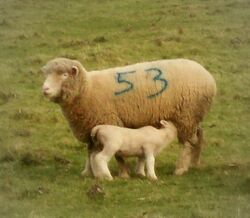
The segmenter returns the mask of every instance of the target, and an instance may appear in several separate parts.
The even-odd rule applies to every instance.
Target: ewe
[[[149,125],[157,127],[160,120],[169,120],[174,123],[177,129],[177,135],[180,143],[184,145],[176,166],[175,174],[180,175],[189,169],[190,166],[198,164],[202,145],[202,131],[199,125],[208,111],[211,105],[216,92],[216,85],[214,80],[210,73],[199,64],[193,61],[182,59],[164,60],[149,62],[97,71],[87,72],[80,62],[65,58],[57,58],[48,62],[42,69],[46,77],[43,87],[43,92],[46,97],[60,105],[63,113],[72,129],[74,134],[79,141],[88,142],[88,149],[90,154],[93,147],[90,141],[90,133],[92,128],[97,125],[106,124],[132,128],[138,128]],[[122,175],[127,175],[127,168],[122,157],[116,154],[116,157],[122,167]],[[86,176],[91,173],[89,158],[87,158],[85,169],[81,174]]]

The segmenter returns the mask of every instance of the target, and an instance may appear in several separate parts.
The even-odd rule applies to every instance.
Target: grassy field
[[[195,0],[191,1],[139,0],[74,0],[70,1],[0,0],[0,217],[66,217],[127,217],[131,218],[192,217],[250,217],[250,57],[250,0],[225,0],[211,1]],[[203,124],[207,145],[202,156],[202,166],[198,169],[194,169],[182,177],[172,175],[176,159],[180,148],[177,143],[162,153],[156,161],[156,170],[160,181],[154,182],[137,178],[132,174],[130,181],[117,178],[111,182],[98,182],[91,178],[81,179],[80,173],[86,154],[85,145],[79,144],[72,134],[58,106],[45,99],[41,94],[41,87],[44,79],[38,71],[47,61],[57,56],[61,56],[79,59],[88,70],[98,69],[144,61],[182,57],[196,60],[207,68],[217,80],[218,95],[210,113]],[[116,163],[112,160],[111,167],[113,174],[117,173]],[[101,188],[101,192],[95,192],[95,184]],[[135,164],[132,160],[131,167]]]

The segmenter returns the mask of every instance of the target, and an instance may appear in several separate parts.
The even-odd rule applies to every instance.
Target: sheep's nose
[[[49,87],[45,86],[43,86],[43,93],[44,95],[48,95],[49,93]]]

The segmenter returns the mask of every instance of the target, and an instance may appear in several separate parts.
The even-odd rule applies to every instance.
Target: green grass
[[[150,217],[249,217],[250,211],[250,97],[250,4],[248,0],[188,1],[175,0],[171,1],[133,0],[76,0],[70,1],[0,0],[0,217],[131,217],[135,218]],[[41,94],[41,87],[44,79],[38,71],[47,61],[59,55],[79,59],[88,70],[98,69],[157,59],[182,57],[196,60],[207,68],[217,80],[218,94],[209,116],[203,124],[205,131],[207,145],[202,155],[202,166],[198,169],[194,169],[182,177],[173,176],[174,165],[180,148],[177,144],[166,150],[157,158],[156,171],[160,181],[153,182],[133,176],[129,181],[116,178],[113,182],[98,182],[93,179],[80,179],[80,170],[86,157],[86,150],[84,145],[79,144],[72,134],[58,106],[44,99]],[[93,185],[98,184],[103,189],[102,193],[92,193]],[[112,160],[111,167],[113,174],[117,173],[116,163]]]

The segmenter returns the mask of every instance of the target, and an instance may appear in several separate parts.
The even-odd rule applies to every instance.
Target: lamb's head
[[[169,130],[175,134],[176,136],[177,132],[177,128],[176,127],[171,121],[161,120],[160,122],[162,130],[163,129]]]
[[[84,87],[86,80],[86,71],[83,67],[79,61],[73,60],[65,58],[57,58],[50,61],[43,67],[42,66],[42,71],[46,78],[43,85],[43,94],[52,101],[57,102],[55,103],[60,103],[71,100],[78,96]]]

